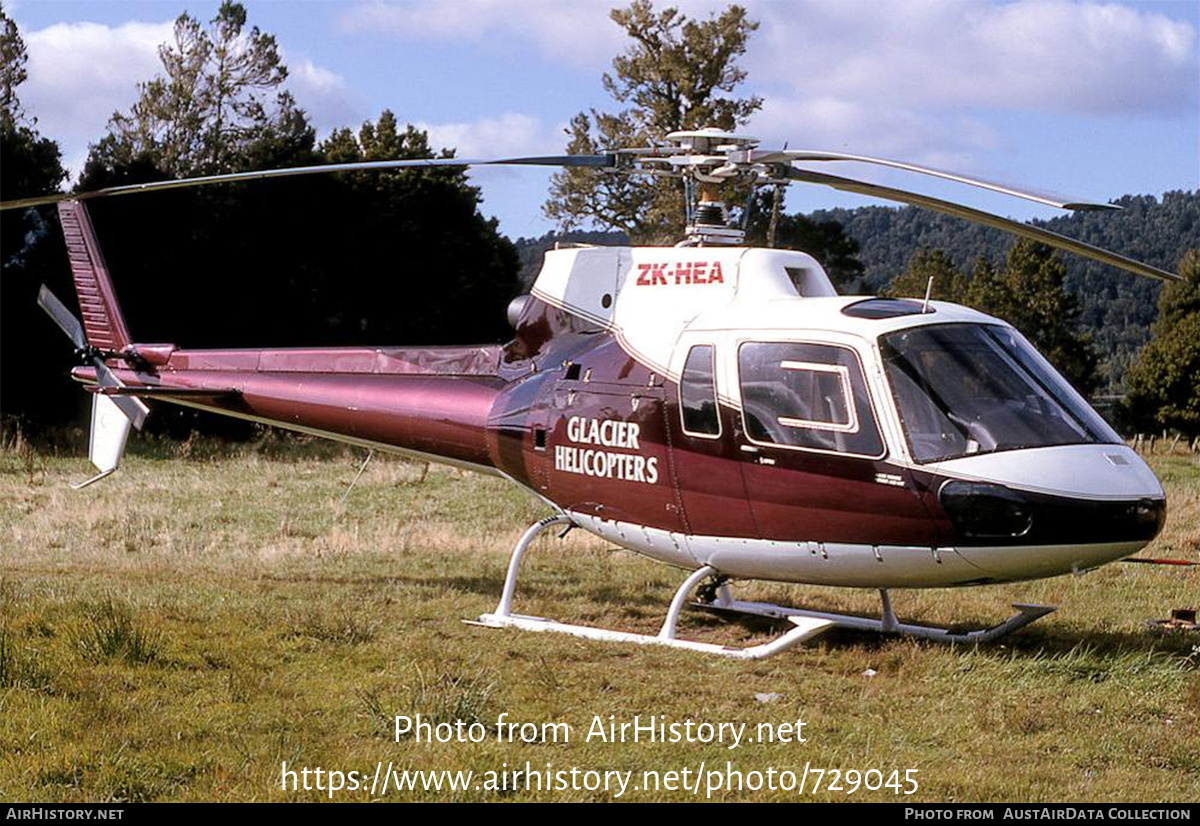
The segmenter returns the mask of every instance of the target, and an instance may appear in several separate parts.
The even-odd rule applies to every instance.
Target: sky
[[[769,147],[830,150],[895,158],[1092,201],[1200,187],[1200,4],[1192,0],[1156,2],[1087,2],[960,0],[746,0],[749,17],[759,23],[740,62],[748,76],[738,93],[761,95],[765,103],[742,130]],[[617,110],[600,79],[629,41],[607,15],[616,0],[245,0],[249,23],[276,37],[290,72],[288,86],[322,137],[335,127],[356,126],[387,109],[428,131],[434,146],[453,146],[461,158],[559,153],[565,149],[564,127],[580,110]],[[129,111],[140,83],[161,72],[156,46],[170,37],[174,20],[184,11],[205,22],[214,16],[219,2],[144,0],[137,1],[3,0],[27,44],[29,80],[17,92],[41,133],[60,142],[67,167],[77,172],[114,111]],[[483,209],[510,238],[538,236],[554,227],[542,215],[550,171],[492,168],[471,173],[484,195]],[[877,168],[843,165],[821,169],[948,198],[1019,219],[1054,216],[1055,210]],[[788,211],[880,203],[856,196],[797,184],[788,193]],[[725,8],[725,3],[685,0],[676,4],[687,16],[702,19]]]

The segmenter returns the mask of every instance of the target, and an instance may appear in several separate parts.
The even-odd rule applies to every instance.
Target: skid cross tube
[[[572,520],[566,514],[546,518],[532,525],[523,535],[513,550],[500,600],[495,611],[466,623],[494,628],[512,627],[530,631],[563,633],[588,639],[663,646],[712,654],[737,659],[761,659],[783,651],[820,634],[834,625],[825,619],[802,617],[787,617],[795,627],[770,642],[746,648],[742,648],[676,639],[676,629],[679,616],[691,591],[703,579],[717,575],[717,571],[709,566],[704,566],[690,574],[675,593],[660,631],[655,636],[561,623],[551,619],[513,614],[512,603],[520,564],[534,538],[548,527],[561,524],[572,525]]]

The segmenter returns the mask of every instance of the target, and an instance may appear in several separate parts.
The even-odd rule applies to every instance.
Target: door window
[[[739,367],[744,425],[748,439],[756,443],[878,457],[883,455],[883,445],[873,414],[858,358],[852,350],[840,346],[800,343],[748,342],[739,347]]]

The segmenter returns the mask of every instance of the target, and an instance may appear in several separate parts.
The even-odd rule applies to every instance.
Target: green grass
[[[0,800],[316,800],[322,792],[282,792],[279,765],[362,771],[376,767],[494,769],[517,766],[662,771],[732,762],[743,771],[768,768],[919,769],[918,801],[1195,801],[1200,795],[1200,650],[1196,635],[1162,633],[1147,626],[1177,607],[1196,607],[1200,574],[1194,569],[1115,564],[1090,574],[1008,586],[895,593],[901,618],[922,622],[992,624],[1017,600],[1057,604],[1061,610],[995,645],[961,648],[840,631],[764,662],[739,663],[679,652],[469,626],[460,622],[496,607],[512,543],[545,508],[512,485],[462,472],[377,457],[342,505],[362,455],[324,444],[272,438],[253,444],[137,442],[118,475],[77,493],[66,485],[90,474],[86,459],[9,443],[0,459]],[[515,610],[567,621],[654,633],[683,574],[574,532],[564,540],[540,538],[525,562]],[[593,715],[627,721],[635,714],[718,723],[805,722],[806,743],[722,745],[583,742]],[[568,722],[571,742],[422,743],[393,737],[395,715],[492,725],[506,711],[513,722]],[[1200,480],[1194,456],[1153,457],[1171,499],[1169,528],[1143,555],[1197,558]],[[750,584],[738,588],[749,597],[864,613],[877,610],[873,592]],[[688,613],[680,635],[738,646],[763,641],[778,629]],[[603,791],[470,791],[387,793],[386,800],[606,799]],[[783,792],[716,794],[717,799],[796,799]],[[628,793],[628,799],[693,800],[689,792]],[[891,792],[859,792],[852,799],[893,800]],[[755,701],[759,692],[783,695],[772,704]],[[822,789],[815,800],[845,799]]]

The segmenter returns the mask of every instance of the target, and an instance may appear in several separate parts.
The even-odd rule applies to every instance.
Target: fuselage
[[[519,309],[514,339],[505,346],[318,350],[150,350],[138,369],[117,369],[126,385],[150,385],[166,400],[501,475],[529,489],[591,532],[657,560],[693,569],[707,565],[730,577],[878,588],[966,585],[1050,576],[1088,568],[1134,553],[1157,535],[1166,513],[1162,490],[1149,468],[1009,325],[958,305],[838,297],[817,262],[803,253],[741,248],[587,248],[551,251],[531,295]]]

